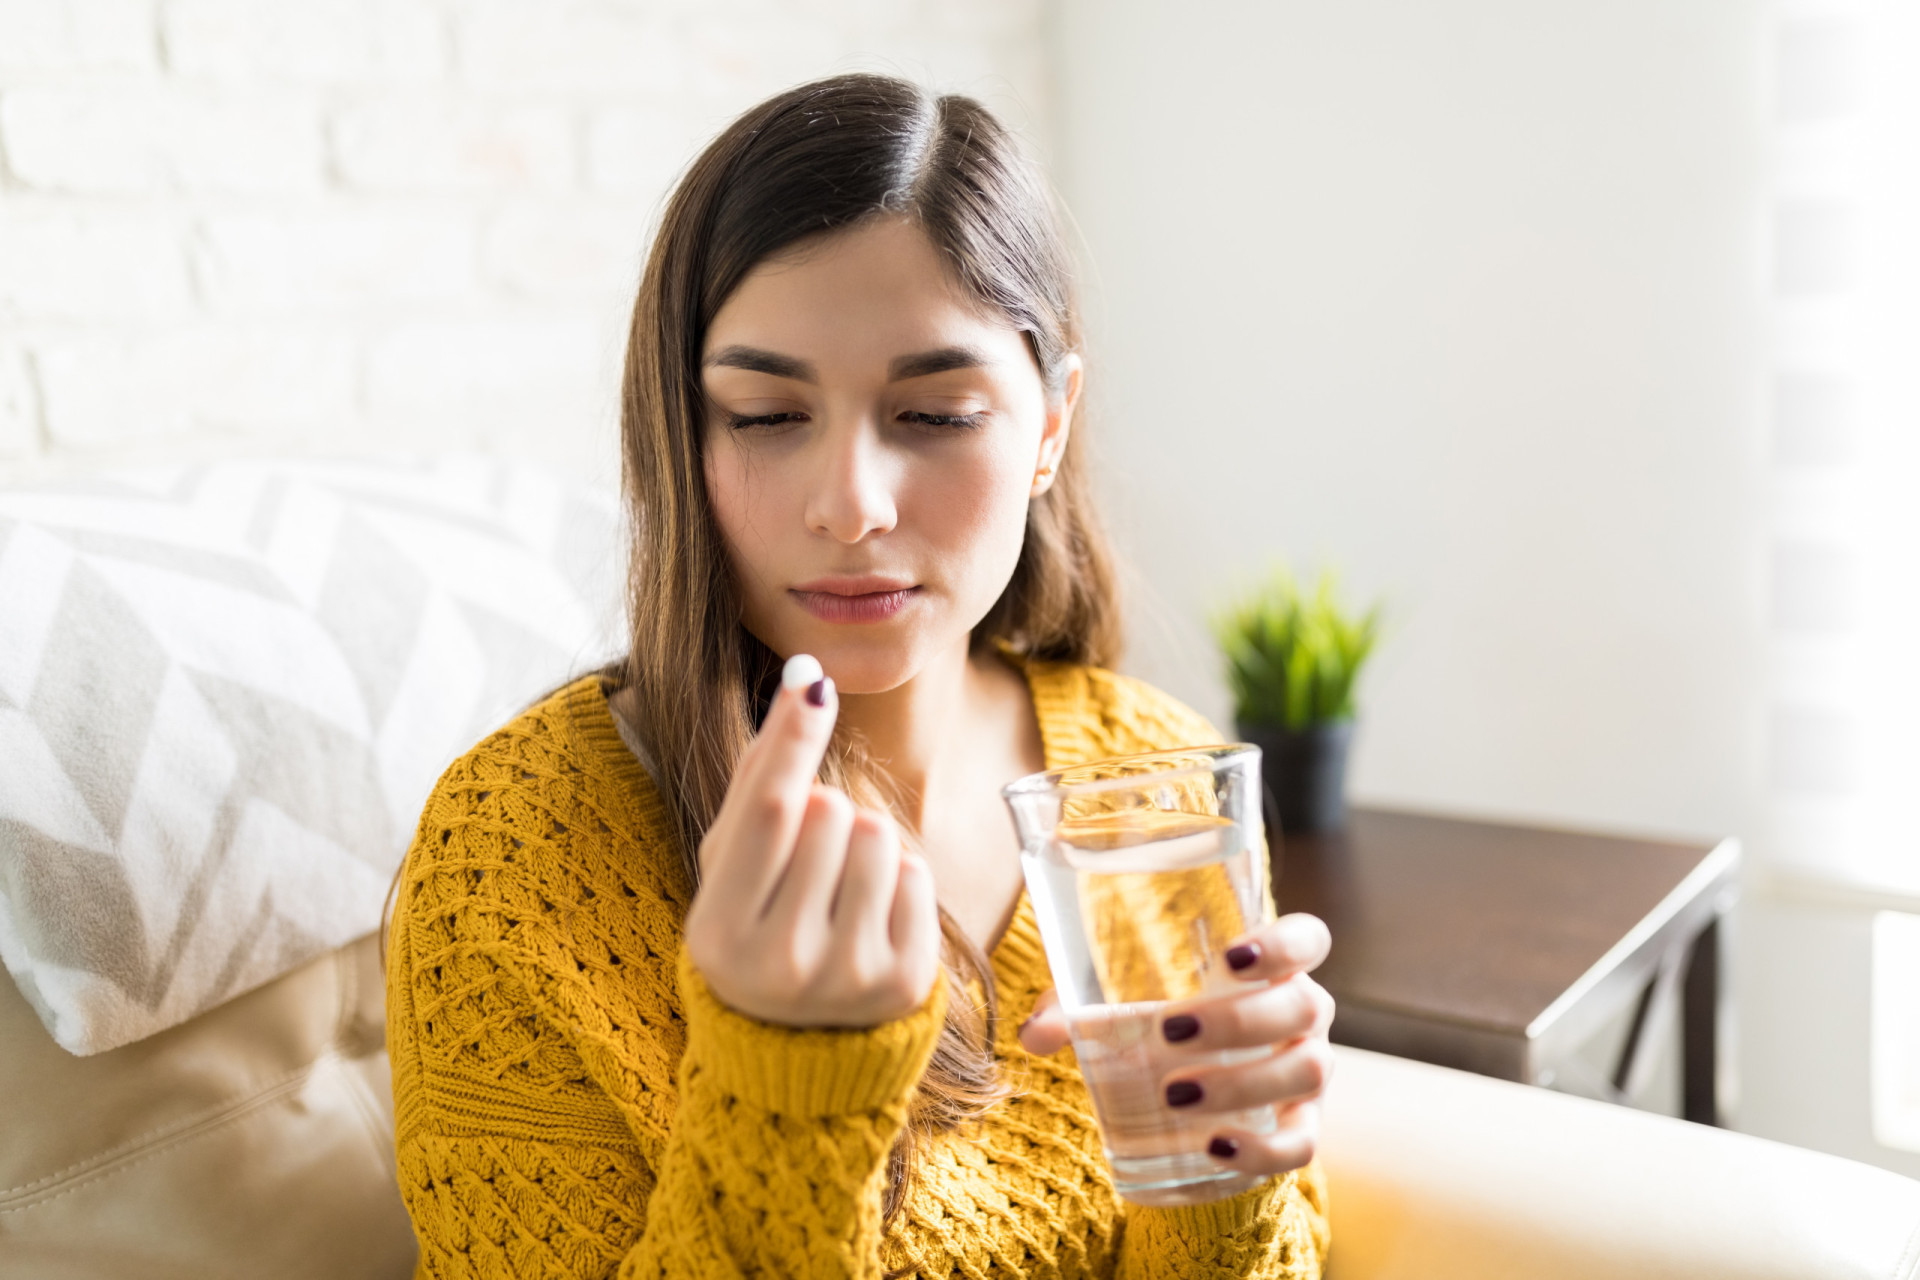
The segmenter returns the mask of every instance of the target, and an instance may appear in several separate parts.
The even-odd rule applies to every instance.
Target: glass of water
[[[1205,1151],[1211,1134],[1228,1127],[1266,1134],[1278,1124],[1272,1106],[1237,1113],[1196,1113],[1167,1107],[1163,1088],[1170,1073],[1199,1064],[1230,1063],[1266,1056],[1269,1048],[1203,1053],[1167,1043],[1159,1028],[1164,1017],[1201,997],[1246,989],[1225,964],[1224,951],[1236,938],[1272,917],[1261,817],[1260,750],[1244,744],[1154,753],[1099,761],[1022,778],[1003,789],[1020,834],[1025,877],[1080,1067],[1096,1108],[1107,1157],[1121,1196],[1146,1205],[1191,1204],[1228,1196],[1255,1185],[1260,1178],[1220,1167]]]

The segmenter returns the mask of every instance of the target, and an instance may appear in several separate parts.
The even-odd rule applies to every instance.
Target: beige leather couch
[[[413,1262],[412,1238],[394,1185],[378,956],[370,937],[170,1031],[97,1057],[75,1058],[54,1044],[9,979],[0,978],[0,1276],[8,1280],[263,1280],[406,1276]],[[1920,1184],[1879,1170],[1785,1146],[1378,1055],[1342,1050],[1329,1099],[1324,1149],[1333,1186],[1336,1247],[1331,1280],[1667,1280],[1920,1280]]]
[[[1332,1280],[1911,1280],[1920,1276],[1920,1183],[1859,1163],[1665,1117],[1357,1050],[1340,1050],[1322,1134],[1335,1211]]]
[[[363,1277],[395,1280],[410,1274],[415,1246],[395,1182],[381,971],[372,936],[167,1031],[98,1056],[74,1057],[55,1043],[9,977],[0,971],[0,1276],[7,1280],[260,1280]]]

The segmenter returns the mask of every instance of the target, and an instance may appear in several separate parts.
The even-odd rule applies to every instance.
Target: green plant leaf
[[[1356,617],[1341,610],[1336,576],[1323,570],[1306,591],[1285,565],[1276,565],[1265,583],[1215,614],[1209,624],[1225,662],[1225,673],[1239,721],[1298,729],[1354,716],[1357,678],[1377,643],[1381,610],[1377,603]]]

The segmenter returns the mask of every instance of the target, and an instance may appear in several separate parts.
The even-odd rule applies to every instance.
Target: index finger
[[[1226,950],[1225,959],[1235,978],[1244,981],[1276,981],[1316,969],[1326,958],[1332,946],[1328,927],[1317,917],[1304,913],[1293,913],[1266,924],[1240,939]]]
[[[792,847],[836,719],[837,707],[833,685],[812,655],[793,655],[783,670],[781,685],[760,731],[742,755],[712,828],[725,834],[716,846],[724,850],[744,846],[767,850],[775,874]]]

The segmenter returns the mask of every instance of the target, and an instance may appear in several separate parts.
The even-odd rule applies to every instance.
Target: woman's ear
[[[1031,496],[1038,497],[1050,489],[1066,447],[1083,385],[1084,363],[1078,353],[1070,352],[1063,359],[1064,378],[1061,394],[1049,403],[1037,457]]]

